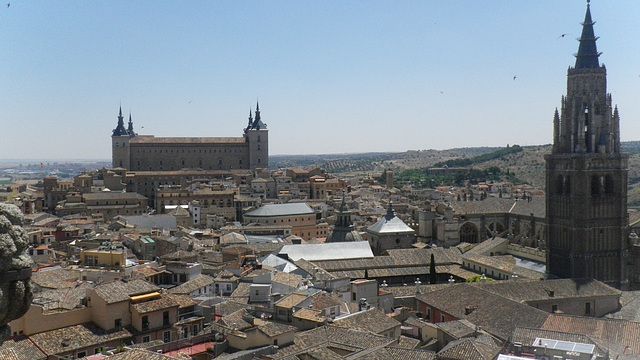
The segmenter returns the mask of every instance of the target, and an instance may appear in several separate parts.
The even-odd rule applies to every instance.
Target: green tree
[[[430,263],[430,267],[429,280],[430,284],[436,284],[437,282],[437,277],[435,261],[434,255],[435,254],[431,253]]]

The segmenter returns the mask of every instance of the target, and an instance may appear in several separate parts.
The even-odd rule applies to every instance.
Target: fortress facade
[[[127,128],[125,126],[121,107],[119,112],[117,125],[112,134],[112,168],[122,168],[132,171],[174,171],[184,169],[220,170],[268,168],[268,132],[266,124],[262,122],[259,108],[257,104],[254,116],[250,110],[248,124],[241,137],[157,137],[150,135],[139,135],[135,133],[130,114]]]

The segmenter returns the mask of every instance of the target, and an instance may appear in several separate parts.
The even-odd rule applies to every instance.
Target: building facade
[[[268,168],[268,131],[266,125],[262,122],[258,104],[255,111],[255,119],[249,112],[249,122],[241,137],[188,137],[157,137],[150,135],[139,135],[134,132],[133,123],[130,115],[127,129],[125,127],[121,107],[119,112],[117,125],[112,134],[112,164],[114,168],[124,168],[131,171],[176,171],[182,169],[222,170]]]
[[[564,278],[591,277],[616,287],[626,287],[625,257],[628,249],[627,179],[628,165],[628,155],[621,153],[618,108],[612,106],[612,99],[606,88],[606,67],[600,64],[589,5],[588,4],[575,65],[569,68],[567,79],[567,95],[563,97],[560,113],[556,110],[554,117],[554,137],[552,153],[546,156],[546,212],[548,248],[547,268],[549,273]]]

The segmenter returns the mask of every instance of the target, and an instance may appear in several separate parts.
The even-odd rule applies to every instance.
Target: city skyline
[[[259,99],[263,118],[269,127],[271,155],[382,152],[479,146],[532,145],[552,143],[552,116],[564,93],[566,68],[574,65],[586,0],[563,2],[514,3],[509,1],[481,2],[329,2],[325,3],[247,2],[32,3],[17,1],[2,9],[0,28],[2,32],[1,103],[7,117],[0,159],[35,159],[110,158],[110,131],[115,127],[120,104],[126,117],[131,112],[136,132],[160,136],[240,137],[250,111]],[[620,109],[622,141],[637,140],[639,108],[633,101],[639,96],[640,72],[633,60],[640,54],[632,21],[640,14],[640,4],[626,0],[613,3],[591,2],[600,59],[608,67],[608,91]]]

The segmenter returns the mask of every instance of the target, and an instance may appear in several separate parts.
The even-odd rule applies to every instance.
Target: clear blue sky
[[[566,90],[566,69],[573,64],[586,8],[586,0],[384,1],[41,1],[5,0],[10,6],[0,6],[0,113],[2,128],[0,159],[30,159],[111,158],[110,138],[120,103],[126,116],[131,111],[137,133],[161,136],[241,136],[249,112],[259,98],[263,120],[269,125],[271,155],[440,149],[456,147],[547,144],[552,141],[552,116]],[[620,108],[622,140],[640,140],[640,48],[638,24],[640,0],[594,0],[591,4],[601,61],[608,68],[608,90]]]

